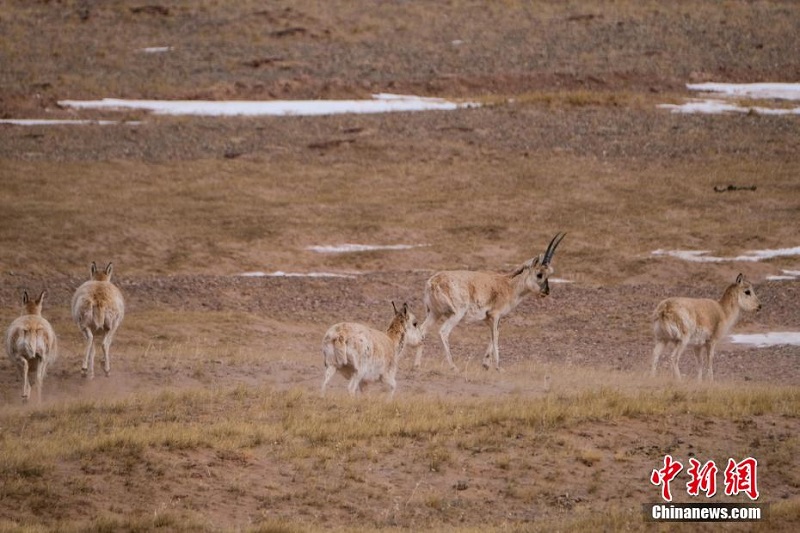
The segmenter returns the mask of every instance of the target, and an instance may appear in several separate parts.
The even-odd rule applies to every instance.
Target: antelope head
[[[393,301],[391,301],[395,315],[392,326],[396,323],[400,325],[404,331],[405,337],[405,342],[412,346],[418,346],[422,340],[422,334],[419,328],[418,322],[415,316],[409,309],[407,303],[403,304],[402,308],[398,309]]]
[[[559,231],[550,242],[545,252],[531,259],[521,266],[513,275],[525,274],[525,283],[530,291],[538,291],[540,297],[544,297],[548,296],[550,291],[548,278],[554,271],[551,264],[556,249],[566,234]]]
[[[23,305],[25,309],[27,314],[34,315],[41,315],[42,305],[46,292],[42,291],[38,298],[34,300],[29,297],[27,291],[24,291],[23,298]]]
[[[735,281],[736,287],[736,294],[737,302],[740,308],[746,311],[759,311],[761,308],[761,304],[755,292],[751,283],[744,278],[743,274],[740,273]]]
[[[95,281],[110,281],[113,270],[113,265],[110,261],[104,270],[99,270],[95,262],[92,262],[90,270],[91,275],[91,279]]]

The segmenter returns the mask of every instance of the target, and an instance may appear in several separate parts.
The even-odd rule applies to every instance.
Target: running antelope
[[[94,335],[103,334],[102,346],[104,358],[104,371],[107,377],[110,373],[110,348],[116,332],[124,317],[125,306],[123,296],[119,290],[111,281],[113,266],[110,262],[104,270],[98,270],[96,265],[93,261],[90,268],[91,277],[76,290],[72,300],[72,316],[87,341],[86,352],[82,367],[82,373],[85,377],[94,378]]]
[[[57,339],[51,324],[41,315],[42,305],[46,292],[42,292],[36,300],[31,300],[26,290],[23,295],[24,314],[13,321],[6,333],[5,344],[8,357],[18,369],[23,381],[23,390],[22,395],[23,401],[27,401],[30,395],[32,382],[36,385],[37,401],[41,404],[42,396],[42,386],[48,364],[52,363],[57,358]]]
[[[464,271],[444,271],[436,273],[426,283],[424,297],[427,314],[421,329],[424,340],[432,327],[442,321],[439,333],[445,352],[446,359],[452,369],[458,371],[453,361],[449,343],[449,336],[454,327],[465,318],[469,322],[483,321],[490,327],[491,336],[483,361],[484,368],[489,369],[492,356],[495,368],[499,371],[498,327],[500,319],[517,307],[524,297],[532,293],[542,297],[549,295],[549,276],[554,272],[551,264],[554,253],[565,234],[558,232],[550,242],[545,252],[527,261],[511,273]],[[420,367],[422,348],[421,344],[417,350],[414,367]]]
[[[656,375],[659,360],[665,348],[670,347],[670,361],[674,377],[681,380],[679,365],[681,356],[688,345],[693,347],[698,366],[698,380],[702,380],[704,369],[708,380],[713,380],[713,359],[716,344],[725,337],[738,320],[741,309],[747,311],[760,310],[761,305],[751,283],[745,280],[741,272],[733,283],[726,289],[720,300],[688,298],[668,298],[659,303],[653,315],[653,325],[655,340],[651,372],[652,377]]]
[[[322,391],[323,396],[329,381],[337,371],[349,380],[348,389],[352,396],[361,391],[366,383],[382,381],[391,387],[390,398],[394,395],[396,387],[396,375],[399,357],[406,343],[412,346],[418,345],[421,339],[416,317],[410,312],[406,303],[399,311],[392,301],[394,312],[393,319],[385,332],[357,323],[339,323],[329,328],[324,337],[322,347],[325,369]]]

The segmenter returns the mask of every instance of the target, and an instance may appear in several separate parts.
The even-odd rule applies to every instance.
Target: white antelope
[[[22,401],[28,401],[31,390],[31,382],[35,383],[38,403],[42,401],[42,386],[48,364],[52,363],[57,357],[57,341],[55,333],[51,325],[41,314],[43,301],[46,293],[44,290],[36,300],[30,300],[27,291],[23,295],[23,303],[26,313],[13,321],[6,333],[5,344],[7,353],[10,359],[18,369],[23,381]]]
[[[545,252],[527,261],[511,273],[464,271],[444,271],[436,273],[426,283],[424,297],[427,314],[421,329],[424,340],[432,327],[443,320],[439,333],[445,352],[446,359],[452,369],[457,370],[452,358],[449,342],[449,336],[454,327],[464,319],[470,322],[482,321],[489,326],[491,333],[490,341],[486,350],[483,362],[484,368],[488,369],[493,355],[495,368],[500,371],[498,342],[499,320],[518,306],[526,295],[534,293],[543,298],[549,295],[549,277],[553,272],[551,262],[556,249],[566,234],[558,232],[550,242]],[[414,367],[420,367],[422,348],[420,344],[415,358]]]
[[[103,271],[98,270],[96,265],[93,261],[90,268],[91,278],[80,286],[76,291],[73,297],[71,306],[72,316],[87,341],[86,352],[82,367],[82,375],[94,378],[94,335],[103,333],[102,347],[104,358],[104,370],[107,377],[110,373],[110,348],[116,332],[124,317],[125,308],[124,299],[121,292],[111,281],[113,267],[111,262]]]
[[[366,383],[381,381],[387,384],[391,389],[389,398],[393,397],[396,387],[396,375],[400,355],[406,343],[412,346],[419,345],[421,337],[416,318],[409,310],[407,303],[398,311],[393,301],[394,316],[385,333],[362,324],[345,322],[336,324],[329,328],[323,339],[322,348],[325,368],[325,372],[321,390],[324,395],[329,381],[337,371],[349,380],[348,389],[352,396],[361,391]]]
[[[680,358],[687,347],[692,345],[698,366],[698,380],[702,380],[705,368],[708,380],[713,380],[713,360],[715,347],[719,340],[725,337],[738,320],[741,310],[748,311],[759,310],[761,305],[751,283],[745,280],[741,272],[733,283],[726,289],[720,300],[672,297],[664,300],[658,304],[653,315],[653,327],[656,343],[653,352],[651,375],[656,376],[659,359],[666,347],[671,347],[670,362],[675,379],[681,379],[679,367]]]

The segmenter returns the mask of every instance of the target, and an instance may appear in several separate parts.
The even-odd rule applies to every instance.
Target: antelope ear
[[[23,296],[23,304],[27,304],[29,301],[29,296],[27,292],[28,291],[24,291]]]
[[[36,303],[37,305],[41,305],[43,301],[47,291],[43,290],[38,298],[37,297]]]
[[[105,270],[105,272],[109,277],[110,279],[113,269],[113,263],[111,262],[109,262]]]
[[[744,278],[742,273],[739,273],[739,274],[736,279],[736,283],[740,286],[743,282]]]
[[[408,308],[408,304],[406,303],[404,303],[403,306],[403,314],[404,316],[408,316],[409,312]]]
[[[540,264],[543,257],[541,253],[540,255],[530,259],[523,264],[520,269],[520,271],[527,269],[530,269]]]
[[[398,311],[394,302],[395,301],[391,301],[392,306],[395,314],[398,314]]]
[[[95,262],[93,261],[91,264],[90,269],[90,273],[92,278],[94,277],[97,271],[97,267]]]

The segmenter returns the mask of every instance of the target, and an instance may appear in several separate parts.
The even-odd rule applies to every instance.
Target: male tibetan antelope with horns
[[[675,379],[681,379],[679,364],[681,356],[688,345],[693,347],[698,366],[698,380],[702,380],[705,369],[708,380],[713,380],[713,360],[716,343],[727,335],[739,318],[740,310],[749,311],[760,310],[761,305],[751,283],[745,280],[741,272],[733,284],[727,287],[720,300],[689,298],[668,298],[659,303],[653,315],[653,327],[655,338],[651,372],[652,377],[656,376],[659,359],[666,347],[671,347],[670,362]]]
[[[94,335],[103,334],[102,346],[104,358],[104,371],[107,377],[110,373],[110,348],[116,332],[124,317],[125,307],[124,300],[121,292],[111,281],[113,266],[110,262],[104,270],[99,270],[93,261],[90,268],[90,280],[83,283],[76,291],[73,297],[71,306],[72,316],[87,341],[86,352],[82,368],[82,373],[85,377],[94,378]]]
[[[499,370],[498,328],[500,319],[517,307],[525,296],[534,293],[541,297],[549,295],[549,276],[554,272],[551,264],[553,256],[565,233],[558,233],[551,240],[545,252],[527,261],[511,273],[464,271],[444,271],[436,273],[426,283],[424,297],[427,314],[421,329],[424,339],[433,326],[443,321],[439,333],[445,352],[446,359],[453,370],[458,370],[453,361],[449,343],[449,336],[454,327],[464,319],[470,322],[483,321],[490,327],[491,336],[483,361],[484,368],[489,369],[492,356],[495,368]],[[414,367],[420,367],[422,348],[421,344],[417,350]]]
[[[50,323],[41,315],[42,305],[46,292],[42,292],[36,300],[31,300],[26,290],[23,295],[24,314],[13,321],[6,333],[5,343],[7,353],[10,359],[18,369],[23,381],[22,401],[28,401],[31,390],[31,380],[36,385],[37,401],[42,402],[42,387],[48,364],[52,363],[57,358],[57,341],[55,333]]]

